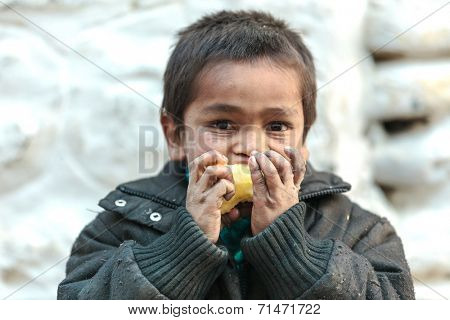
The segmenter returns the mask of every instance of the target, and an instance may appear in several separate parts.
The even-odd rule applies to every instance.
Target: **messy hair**
[[[304,121],[303,142],[316,117],[316,88],[315,69],[312,56],[299,34],[289,28],[283,20],[277,19],[268,13],[254,10],[244,11],[245,10],[233,11],[224,10],[212,14],[206,15],[177,33],[178,39],[169,59],[164,75],[164,94],[160,113],[165,113],[173,119],[176,125],[176,138],[180,139],[180,133],[183,128],[184,112],[187,106],[195,99],[196,91],[196,81],[201,73],[207,68],[216,63],[226,61],[247,62],[251,63],[263,59],[280,66],[294,66],[299,73],[300,85],[299,91],[303,110]]]

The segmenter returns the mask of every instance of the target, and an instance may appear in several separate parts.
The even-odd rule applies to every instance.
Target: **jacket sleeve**
[[[409,268],[405,259],[401,241],[388,221],[383,218],[379,219],[366,234],[357,234],[360,240],[351,248],[338,239],[315,239],[308,234],[304,226],[305,202],[299,202],[277,218],[270,226],[256,236],[243,239],[241,243],[243,252],[245,256],[257,271],[265,283],[272,299],[414,299],[414,291]]]
[[[215,245],[209,241],[184,207],[179,207],[176,211],[174,223],[170,230],[149,244],[143,245],[131,240],[123,241],[110,232],[99,216],[92,222],[85,227],[73,245],[70,257],[66,267],[66,277],[59,285],[57,299],[203,299],[212,284],[225,267],[228,255],[226,248]]]

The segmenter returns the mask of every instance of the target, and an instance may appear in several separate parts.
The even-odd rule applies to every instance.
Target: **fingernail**
[[[286,151],[291,152],[292,150],[293,149],[289,146],[285,146],[284,149]]]
[[[253,155],[250,157],[250,161],[253,166],[257,166],[257,163],[255,158]]]
[[[252,151],[251,152],[252,157],[253,156],[257,154],[257,152],[258,151],[254,150]]]

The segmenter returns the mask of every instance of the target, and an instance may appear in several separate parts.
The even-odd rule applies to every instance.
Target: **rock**
[[[414,282],[414,286],[417,300],[440,300],[447,299],[450,295],[450,281],[447,279],[435,279],[432,281],[423,281],[418,278]]]
[[[138,95],[120,83],[112,82],[105,80],[96,80],[94,85],[89,81],[82,87],[74,86],[65,98],[65,104],[64,153],[72,169],[88,184],[99,183],[99,187],[103,186],[114,187],[119,183],[137,178],[142,175],[155,174],[162,166],[167,156],[164,150],[162,129],[159,124],[159,107],[151,102],[157,97],[148,90],[150,79],[145,80],[123,78],[124,82],[142,95]],[[153,86],[156,90],[159,86]]]
[[[370,118],[381,120],[393,120],[400,119],[405,120],[423,117],[429,119],[438,119],[447,114],[450,114],[450,60],[446,59],[443,60],[417,61],[410,60],[396,61],[377,64],[374,82],[374,90],[373,103],[368,104],[369,107],[367,111]]]
[[[87,69],[98,70],[102,69],[106,71],[102,77],[112,79],[135,74],[145,77],[152,77],[162,79],[162,75],[165,69],[165,65],[169,54],[169,50],[172,40],[167,37],[158,36],[146,37],[139,37],[106,29],[98,29],[80,36],[75,45],[76,50],[87,59],[81,59],[76,63],[83,66],[83,70]]]
[[[450,115],[440,121],[434,123],[427,128],[394,136],[382,143],[376,146],[374,154],[374,176],[377,182],[383,185],[400,188],[405,187],[418,186],[421,188],[431,185],[448,182],[450,174],[450,149],[443,147],[448,139],[450,130]]]
[[[4,3],[15,8],[19,7],[20,8],[31,8],[35,9],[42,8],[47,8],[51,6],[66,7],[79,7],[94,3],[95,4],[101,3],[106,4],[111,4],[112,2],[116,2],[116,4],[121,1],[107,0],[97,0],[93,1],[85,0],[3,0]]]
[[[400,0],[396,1],[386,0],[370,0],[367,17],[367,30],[365,36],[366,42],[370,50],[375,52],[375,55],[380,58],[405,57],[426,57],[447,56],[450,52],[450,25],[448,22],[448,3],[438,0],[423,1],[417,0]]]
[[[88,1],[83,0],[75,1],[66,1],[62,0],[56,1],[49,0],[35,1],[14,1],[9,8],[0,5],[0,21],[2,21],[2,25],[22,27],[32,34],[41,38],[58,53],[67,54],[68,58],[80,58],[73,50],[73,46],[74,38],[84,30],[96,26],[101,25],[108,21],[114,20],[121,16],[125,15],[131,10],[130,5],[127,1],[111,0]],[[70,15],[70,19],[66,18]]]
[[[44,172],[57,136],[57,125],[56,120],[59,110],[60,89],[59,82],[59,68],[61,68],[61,58],[38,37],[17,28],[4,28],[0,33],[0,64],[2,68],[0,75],[0,111],[2,115],[0,119],[0,178],[2,182],[0,186],[0,193],[12,192],[24,183],[28,183]]]
[[[449,205],[442,202],[434,207],[411,208],[402,212],[403,219],[397,228],[397,232],[402,239],[406,255],[407,260],[417,283],[426,284],[441,281],[450,277],[450,248],[446,245],[450,240],[450,236],[448,230],[450,223],[450,216],[448,215]],[[447,197],[450,188],[447,188]]]
[[[61,56],[53,50],[53,48],[40,38],[32,33],[19,28],[8,26],[0,30],[0,64],[2,71],[0,74],[0,96],[4,99],[32,99],[35,101],[41,101],[43,107],[58,98],[60,70],[62,66]],[[35,61],[39,61],[38,65]]]
[[[79,64],[87,67],[90,63],[92,68],[102,69],[106,71],[103,77],[108,73],[115,77],[121,77],[135,74],[141,77],[152,77],[161,79],[170,53],[170,47],[175,40],[174,35],[175,31],[185,25],[185,13],[181,4],[177,2],[172,4],[164,5],[148,10],[132,12],[120,18],[86,28],[81,32],[77,36],[72,42],[74,49],[85,58],[80,60]]]
[[[1,279],[0,294],[3,298],[11,295],[10,299],[34,299],[38,297],[55,300],[57,284],[64,278],[65,267],[72,243],[83,227],[95,217],[95,213],[86,208],[94,208],[98,199],[106,194],[107,190],[91,190],[73,176],[63,161],[54,160],[50,164],[46,176],[17,190],[13,193],[2,194],[1,204],[4,205],[0,213],[1,224],[0,229],[0,275]],[[48,191],[44,195],[43,190]]]
[[[24,184],[29,183],[34,179],[45,172],[47,164],[52,154],[52,150],[56,139],[56,125],[44,117],[40,117],[35,111],[31,110],[29,105],[18,105],[12,102],[8,102],[7,106],[12,109],[7,112],[0,110],[4,114],[0,120],[0,179],[2,182],[0,186],[0,193],[7,193],[12,192]],[[7,102],[4,100],[0,100],[0,104]]]

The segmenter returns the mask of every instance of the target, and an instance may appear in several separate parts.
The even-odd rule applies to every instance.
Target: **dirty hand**
[[[275,219],[295,204],[299,202],[298,196],[300,189],[300,185],[304,177],[306,170],[306,164],[300,152],[294,148],[288,147],[284,150],[290,160],[290,162],[281,154],[273,150],[265,151],[264,153],[253,151],[249,160],[249,164],[253,185],[253,204],[251,222],[251,230],[253,235],[258,234],[271,224]]]
[[[218,241],[221,225],[221,216],[220,208],[224,200],[228,200],[234,196],[235,190],[233,176],[230,168],[226,166],[228,159],[223,155],[215,150],[211,150],[202,154],[189,163],[189,182],[186,199],[186,208],[200,228],[204,232],[208,239],[214,243]]]

